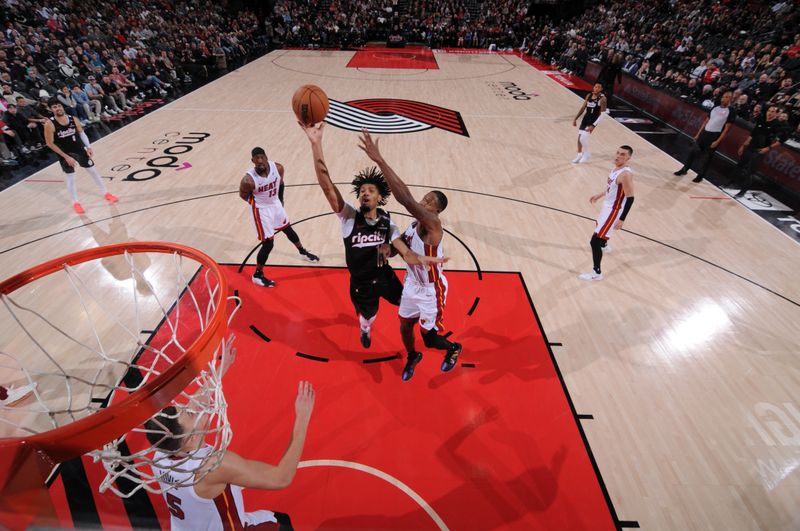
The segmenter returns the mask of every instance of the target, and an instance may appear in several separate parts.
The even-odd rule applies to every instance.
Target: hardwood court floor
[[[636,521],[646,529],[788,529],[800,527],[800,424],[798,338],[800,334],[800,247],[734,201],[694,199],[721,196],[716,188],[671,176],[677,162],[613,120],[604,120],[592,136],[592,160],[586,165],[572,166],[576,129],[570,124],[581,100],[514,56],[436,54],[439,70],[347,69],[352,52],[310,52],[275,51],[96,142],[96,162],[120,201],[117,206],[105,206],[85,172],[77,175],[86,216],[72,214],[63,182],[56,164],[0,194],[0,269],[4,277],[47,259],[90,246],[128,240],[166,240],[194,246],[224,263],[239,263],[256,243],[249,210],[235,192],[256,144],[286,167],[286,208],[305,246],[321,256],[323,266],[344,264],[339,229],[329,209],[315,183],[309,145],[290,112],[290,96],[300,84],[317,83],[337,102],[390,98],[424,103],[458,112],[469,136],[438,128],[385,136],[381,143],[385,157],[418,196],[435,187],[445,191],[451,204],[442,217],[453,236],[444,241],[453,268],[521,272],[550,341],[562,343],[553,350],[577,411],[594,417],[581,421],[619,520]],[[604,258],[605,281],[587,284],[576,278],[592,264],[588,244],[597,210],[587,199],[604,188],[614,150],[623,143],[634,147],[636,203],[623,231],[612,238],[613,252]],[[368,164],[351,131],[328,125],[324,148],[332,177],[347,194],[352,173]],[[301,263],[291,244],[278,235],[270,263],[292,265]],[[511,84],[532,97],[513,100]],[[318,407],[325,406],[325,384],[320,385]],[[384,308],[381,319],[391,318],[392,308]],[[391,211],[403,209],[391,200]]]

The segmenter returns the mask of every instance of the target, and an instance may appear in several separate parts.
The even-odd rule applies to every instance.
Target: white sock
[[[97,171],[95,167],[88,167],[90,168],[85,168],[87,172],[91,175],[95,182],[95,183],[103,194],[107,194],[107,189],[102,178]]]
[[[79,202],[77,192],[75,181],[75,172],[70,173],[66,173],[66,183],[68,192],[71,198],[73,203]]]
[[[359,317],[360,327],[363,332],[368,332],[371,330],[371,326],[375,319],[376,319],[377,315],[376,315],[369,319],[364,318],[361,314]]]
[[[581,131],[579,134],[579,141],[581,144],[583,153],[588,156],[589,146],[589,133],[585,131]]]

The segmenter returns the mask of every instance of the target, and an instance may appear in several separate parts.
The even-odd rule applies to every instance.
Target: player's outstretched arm
[[[432,264],[445,263],[449,261],[449,257],[442,257],[426,256],[420,255],[409,248],[401,237],[399,237],[392,241],[392,245],[407,264],[412,265],[422,265],[426,266]]]
[[[295,405],[295,421],[289,444],[283,456],[276,466],[261,461],[245,459],[230,450],[226,453],[219,468],[210,473],[194,487],[199,496],[206,498],[213,498],[229,484],[237,485],[246,488],[273,490],[285,488],[290,485],[295,475],[300,460],[315,399],[314,389],[310,382],[300,381]]]
[[[332,209],[336,213],[341,212],[344,207],[344,201],[340,193],[331,180],[327,166],[325,162],[322,147],[322,140],[324,123],[320,123],[319,126],[308,126],[299,122],[298,123],[311,142],[315,171],[318,182],[324,193]]]
[[[372,160],[379,166],[391,190],[395,197],[409,212],[413,216],[431,232],[441,232],[441,223],[437,215],[431,212],[426,209],[416,201],[407,185],[402,181],[396,173],[383,158],[379,150],[379,139],[373,141],[370,134],[366,129],[362,129],[362,134],[359,138],[360,142],[359,146],[367,155]]]

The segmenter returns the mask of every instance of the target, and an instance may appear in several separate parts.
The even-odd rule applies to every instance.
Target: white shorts
[[[596,221],[596,228],[594,232],[597,236],[607,241],[614,234],[614,225],[622,214],[622,210],[621,206],[615,209],[613,205],[608,205],[604,204],[600,213]]]
[[[420,327],[425,330],[437,329],[443,330],[443,314],[447,293],[447,279],[443,276],[439,277],[440,281],[432,284],[421,285],[410,279],[407,275],[404,286],[399,307],[399,317],[407,319],[418,318]]]
[[[275,233],[289,225],[289,221],[286,212],[281,204],[272,205],[268,207],[259,208],[251,203],[251,208],[255,225],[259,240],[265,240],[273,237]]]

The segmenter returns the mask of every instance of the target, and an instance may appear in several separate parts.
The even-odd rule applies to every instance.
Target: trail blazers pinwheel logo
[[[468,137],[469,135],[459,112],[417,101],[394,99],[367,99],[342,102],[331,99],[328,115],[324,121],[334,126],[353,131],[360,131],[363,127],[373,133],[392,134],[409,133],[437,128]]]

